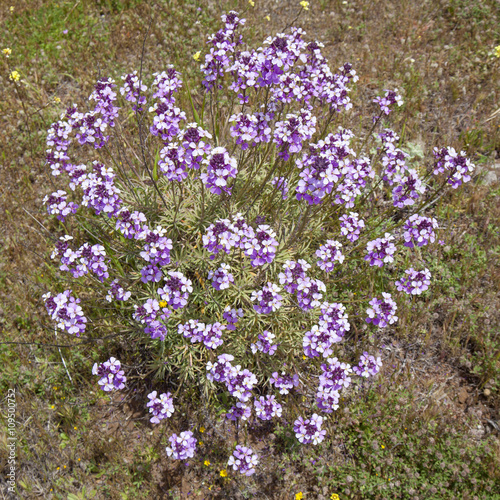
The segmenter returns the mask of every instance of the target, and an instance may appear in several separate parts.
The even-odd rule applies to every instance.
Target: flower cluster
[[[397,307],[396,302],[392,300],[391,294],[383,292],[382,294],[383,298],[381,299],[373,298],[368,304],[372,307],[367,309],[368,318],[366,318],[366,322],[372,323],[380,328],[385,327],[396,322],[398,318],[395,314]]]
[[[227,324],[225,329],[234,331],[236,328],[235,326],[239,319],[239,318],[243,317],[244,313],[242,308],[236,309],[229,307],[231,306],[226,306],[223,314],[223,318],[228,322],[228,326]]]
[[[185,431],[181,432],[179,436],[175,433],[169,438],[170,446],[166,447],[166,452],[168,456],[178,460],[185,460],[194,456],[196,449],[196,445],[197,441],[194,437],[192,431]]]
[[[359,214],[354,212],[350,212],[349,215],[345,214],[339,218],[341,231],[341,234],[345,236],[350,242],[354,242],[359,238],[361,229],[364,229],[365,225],[364,221],[359,218]]]
[[[110,359],[98,365],[96,362],[93,366],[92,374],[100,377],[98,383],[105,392],[116,390],[121,390],[125,388],[126,377],[124,372],[121,368],[121,363],[112,356]]]
[[[249,400],[251,395],[252,390],[257,383],[257,379],[255,375],[247,369],[242,369],[240,365],[234,366],[230,363],[235,358],[228,354],[223,354],[218,356],[216,363],[207,363],[207,377],[209,380],[224,383],[231,395],[243,403]]]
[[[425,187],[418,175],[415,169],[410,169],[403,175],[398,173],[394,177],[394,183],[396,186],[392,192],[394,206],[401,208],[413,205],[416,201],[425,191]]]
[[[323,297],[323,295],[326,291],[326,286],[320,279],[312,279],[308,277],[304,278],[299,278],[297,288],[297,301],[300,308],[305,311],[312,309],[320,305],[320,302]]]
[[[434,242],[436,237],[434,230],[438,228],[438,224],[435,218],[430,218],[416,214],[414,214],[405,222],[403,238],[405,239],[404,246],[412,249],[415,245],[420,247]]]
[[[382,97],[376,97],[373,102],[379,105],[382,112],[389,116],[391,111],[390,106],[396,104],[400,107],[403,103],[401,96],[397,94],[397,89],[393,91],[389,90],[385,90],[385,95]]]
[[[273,186],[277,189],[281,191],[282,195],[282,199],[285,200],[288,198],[288,190],[289,192],[288,184],[288,180],[284,177],[276,177],[272,179],[271,184]]]
[[[322,373],[319,378],[319,385],[316,394],[316,402],[319,409],[326,413],[330,413],[338,408],[338,403],[340,396],[339,391],[346,388],[350,385],[351,381],[350,375],[352,371],[350,364],[342,363],[336,358],[328,358],[326,363],[321,365]]]
[[[185,338],[189,338],[192,344],[202,342],[209,349],[215,349],[219,347],[223,344],[222,338],[222,333],[227,327],[219,322],[212,324],[206,324],[194,319],[190,319],[187,323],[178,325],[178,333],[183,335]]]
[[[322,442],[326,435],[326,430],[322,430],[321,428],[324,418],[316,414],[313,414],[310,419],[305,420],[300,416],[294,423],[294,431],[297,438],[303,444],[312,444],[316,445]]]
[[[169,278],[165,277],[165,283],[164,287],[158,289],[158,293],[164,301],[174,309],[174,310],[186,307],[190,292],[193,292],[192,281],[184,276],[181,272],[168,271]]]
[[[60,239],[51,255],[51,258],[60,257],[61,264],[59,268],[62,271],[69,271],[74,278],[79,278],[91,272],[102,282],[109,277],[108,268],[105,262],[106,251],[102,245],[91,245],[87,243],[83,244],[77,251],[73,251],[69,246],[68,241],[73,238],[67,236]]]
[[[283,271],[279,275],[280,284],[283,285],[286,291],[292,294],[296,292],[299,284],[298,279],[306,279],[306,273],[312,266],[305,261],[306,260],[300,259],[297,262],[288,260],[283,265]]]
[[[145,104],[147,98],[143,95],[140,95],[141,92],[145,92],[147,90],[147,86],[140,81],[136,70],[131,74],[123,75],[121,78],[124,82],[123,86],[120,89],[120,94],[124,96],[127,101],[140,104],[140,105]],[[133,110],[138,112],[142,111],[142,107],[137,107],[134,103]]]
[[[290,375],[286,375],[284,371],[280,373],[281,375],[277,372],[273,372],[269,382],[277,388],[282,395],[288,394],[290,390],[299,385],[299,378],[298,374]]]
[[[333,240],[327,240],[326,244],[320,246],[320,248],[316,251],[315,255],[320,259],[317,264],[320,268],[326,272],[330,272],[334,270],[335,262],[337,262],[341,265],[344,260],[344,256],[341,251],[342,245],[340,242]]]
[[[106,301],[111,302],[114,300],[122,301],[126,301],[132,296],[130,291],[125,292],[125,290],[119,284],[118,279],[115,279],[111,284],[107,295],[106,296]]]
[[[278,345],[273,344],[273,340],[276,336],[268,330],[264,330],[262,334],[259,334],[257,342],[251,344],[251,350],[254,355],[258,351],[262,352],[266,354],[272,355],[276,352]]]
[[[268,284],[263,287],[262,290],[252,292],[251,300],[258,302],[253,306],[257,313],[262,314],[268,314],[277,310],[281,307],[283,297],[279,294],[280,288],[278,285],[268,282]]]
[[[43,295],[46,309],[51,317],[56,323],[55,329],[65,330],[68,333],[78,336],[85,331],[87,320],[83,313],[80,303],[80,299],[75,299],[71,294],[71,290],[66,290],[53,298],[50,292]]]
[[[228,194],[231,194],[231,187],[228,186],[227,182],[229,178],[235,178],[238,171],[236,159],[231,157],[224,147],[218,147],[213,149],[212,149],[207,158],[203,160],[203,164],[207,167],[207,173],[201,173],[200,178],[205,186],[209,189],[211,193],[219,195],[224,191]]]
[[[67,203],[67,193],[62,190],[58,190],[58,191],[44,197],[43,204],[47,204],[47,210],[50,215],[56,215],[59,220],[63,222],[68,215],[76,213],[78,205],[72,202]]]
[[[396,246],[391,242],[395,238],[389,233],[385,233],[384,238],[378,238],[375,240],[367,242],[367,255],[363,258],[369,262],[370,266],[375,266],[382,267],[386,263],[391,263],[395,260],[393,256],[396,251]]]
[[[448,147],[439,149],[434,147],[434,155],[436,159],[433,172],[435,176],[440,173],[447,172],[447,181],[452,187],[454,189],[458,188],[461,184],[470,181],[471,177],[470,174],[475,170],[475,166],[465,155],[467,154],[463,151],[457,153],[454,148]]]
[[[173,400],[172,396],[170,392],[161,394],[157,397],[157,391],[153,391],[153,392],[147,395],[150,400],[147,404],[148,409],[149,407],[149,412],[153,414],[149,422],[156,423],[160,423],[161,420],[168,418],[173,414],[174,410]]]
[[[280,417],[282,413],[282,406],[276,401],[276,397],[273,395],[269,395],[265,397],[261,396],[258,400],[255,398],[254,405],[257,417],[263,420],[269,420],[275,417]]]
[[[257,455],[253,453],[252,449],[248,447],[237,445],[233,453],[228,462],[228,466],[232,466],[233,470],[238,471],[242,474],[249,476],[255,474],[255,468],[259,463]]]
[[[380,357],[375,358],[374,356],[370,355],[365,351],[360,358],[359,364],[353,367],[353,371],[359,376],[367,378],[371,376],[375,376],[380,370],[381,365],[382,367],[382,362]]]
[[[255,231],[251,229],[250,233],[243,242],[245,255],[251,259],[251,263],[253,267],[256,267],[273,261],[277,251],[278,243],[275,232],[268,225],[260,224]]]
[[[290,158],[290,154],[301,152],[304,142],[310,139],[316,130],[316,117],[309,111],[304,109],[298,114],[287,114],[286,119],[275,124],[274,141],[280,149],[279,155],[285,162]]]
[[[403,291],[410,295],[419,295],[428,289],[430,284],[431,273],[427,268],[422,271],[416,271],[412,268],[405,270],[405,275],[402,279],[395,282],[398,291]]]
[[[212,286],[217,290],[223,290],[229,288],[230,284],[234,282],[234,278],[230,272],[230,266],[226,264],[222,263],[219,268],[215,271],[209,271],[208,278],[210,280],[212,280]]]
[[[251,407],[244,403],[239,401],[233,406],[232,406],[230,410],[225,416],[228,420],[235,421],[242,420],[244,421],[249,419],[251,415]]]

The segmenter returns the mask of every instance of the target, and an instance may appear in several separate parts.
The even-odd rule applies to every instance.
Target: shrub
[[[391,113],[404,103],[397,91],[387,90],[374,100],[375,116],[365,118],[356,133],[345,127],[352,107],[350,93],[358,77],[348,62],[333,74],[321,53],[321,43],[308,41],[299,27],[267,39],[257,50],[246,47],[241,34],[245,21],[232,12],[222,17],[223,27],[208,39],[209,50],[202,65],[204,100],[197,103],[172,65],[148,78],[136,71],[123,76],[121,88],[112,78],[99,79],[89,99],[94,108],[84,113],[71,106],[48,131],[46,160],[59,186],[44,201],[50,214],[56,216],[64,232],[51,257],[58,262],[62,282],[71,279],[71,288],[43,298],[56,327],[70,335],[109,339],[109,352],[136,361],[122,367],[115,357],[93,368],[104,390],[121,389],[127,380],[135,380],[145,363],[152,367],[159,391],[166,385],[180,390],[194,384],[211,405],[231,398],[234,404],[225,408],[227,419],[244,422],[253,416],[265,420],[282,418],[295,432],[300,443],[319,444],[328,432],[322,426],[340,405],[340,393],[378,374],[383,361],[352,341],[351,326],[358,332],[367,328],[362,315],[375,331],[396,323],[397,300],[425,292],[432,276],[422,261],[421,248],[434,243],[439,222],[422,214],[449,184],[453,189],[470,180],[473,164],[451,148],[435,149],[435,161],[418,165],[404,150],[398,134],[386,126]],[[153,392],[143,401],[157,423],[174,412],[171,394]],[[171,435],[168,455],[180,459],[193,456],[196,444],[190,431]],[[252,474],[259,459],[250,448],[238,445],[228,464],[245,475]],[[345,340],[344,361],[338,360],[340,343]],[[112,342],[116,335],[127,340],[123,344]],[[401,268],[398,282],[389,275]],[[179,101],[190,105],[183,112]],[[302,408],[295,395],[302,395]]]

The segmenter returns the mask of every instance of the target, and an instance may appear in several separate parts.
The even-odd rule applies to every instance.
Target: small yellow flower
[[[228,474],[226,469],[224,469],[220,471],[220,476],[223,477],[227,477]]]
[[[167,306],[167,302],[163,300],[159,302],[159,306],[163,308]]]
[[[78,461],[81,461],[80,457],[79,459],[78,457]]]
[[[65,468],[66,468],[66,465],[62,466]]]
[[[202,441],[198,441],[198,445],[201,446],[203,446],[204,443]]]
[[[18,71],[15,70],[10,73],[9,78],[12,81],[16,81],[16,82],[20,80],[20,75]]]
[[[55,97],[54,100],[55,103],[60,103],[61,101],[61,99],[59,97]]]
[[[14,7],[12,6],[10,6],[9,10],[12,14],[14,11]]]
[[[199,433],[204,433],[206,429],[202,426],[203,427],[200,427],[199,431],[201,432]]]
[[[201,55],[201,51],[196,52],[193,56],[193,58],[196,62],[197,61],[199,60]]]
[[[296,493],[295,498],[295,500],[301,500],[303,498],[303,494],[300,490],[300,492]]]
[[[56,407],[53,405],[52,404],[51,409],[54,409]]]
[[[8,58],[11,54],[12,52],[10,48],[6,48],[2,50],[3,54]]]
[[[210,461],[209,460],[205,460],[204,463],[205,466],[209,466],[210,465]]]
[[[304,356],[303,354],[303,360],[307,359],[306,358],[305,354]]]
[[[270,21],[271,20],[269,15],[268,15],[264,17],[266,18],[265,19],[268,21]]]
[[[340,498],[338,494],[334,493],[333,493],[330,498],[332,500],[340,500]]]
[[[60,470],[60,466],[59,468],[58,466],[56,470]]]
[[[255,2],[253,0],[249,0],[248,3],[253,7],[255,6]]]
[[[494,51],[494,55],[498,58],[500,58],[500,45],[499,45],[495,47]]]
[[[300,2],[301,7],[305,10],[309,10],[309,2],[304,0]],[[301,496],[300,498],[302,498]]]
[[[74,430],[77,430],[77,428],[78,427],[74,426]]]
[[[385,449],[385,446],[383,445],[380,446],[382,447],[380,448]]]

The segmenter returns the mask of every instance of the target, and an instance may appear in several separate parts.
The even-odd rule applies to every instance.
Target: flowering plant
[[[375,330],[397,323],[395,298],[423,293],[430,285],[430,271],[407,269],[403,279],[390,283],[382,272],[389,265],[422,267],[420,248],[435,242],[438,221],[420,214],[448,184],[455,188],[470,179],[471,161],[451,148],[436,149],[434,166],[413,165],[394,130],[379,128],[403,98],[395,90],[373,100],[378,113],[356,133],[340,125],[353,105],[349,96],[358,75],[347,62],[334,74],[322,54],[323,44],[308,40],[299,27],[266,39],[260,48],[245,47],[242,34],[245,21],[232,11],[222,17],[223,27],[208,39],[209,49],[202,64],[204,103],[196,105],[188,88],[184,91],[181,76],[171,65],[149,78],[136,71],[123,76],[121,88],[112,78],[99,79],[89,99],[94,108],[84,113],[71,106],[48,131],[46,162],[62,187],[43,199],[49,213],[57,217],[65,231],[52,254],[61,273],[70,273],[74,285],[56,296],[44,295],[46,309],[58,328],[70,335],[95,336],[118,329],[132,350],[141,345],[163,386],[197,382],[210,403],[221,392],[233,399],[225,417],[242,423],[252,418],[270,420],[293,416],[296,438],[303,444],[319,444],[327,434],[329,415],[339,408],[341,391],[347,394],[351,384],[362,384],[380,371],[383,360],[345,341],[348,360],[339,361],[339,344],[350,337],[351,325],[357,330],[361,321],[354,316],[365,314]],[[124,389],[127,379],[119,361],[113,358],[93,369],[105,391]],[[156,425],[175,412],[171,393],[151,392],[144,403]],[[190,430],[171,435],[167,454],[181,461],[194,455],[197,442]],[[252,474],[259,458],[247,447],[238,445],[228,464],[243,474]],[[384,286],[381,297],[362,287],[373,274]],[[302,410],[292,404],[297,390],[307,402]],[[354,288],[360,298],[351,301]]]

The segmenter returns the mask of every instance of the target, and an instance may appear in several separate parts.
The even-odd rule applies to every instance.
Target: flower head
[[[495,47],[494,51],[494,55],[498,58],[500,58],[500,45],[499,45]]]
[[[12,52],[10,48],[6,48],[2,50],[3,54],[8,58]]]
[[[304,0],[300,2],[300,6],[305,10],[309,10],[309,2]]]
[[[20,75],[18,71],[15,70],[11,72],[9,76],[9,79],[12,81],[18,82],[20,79]]]

